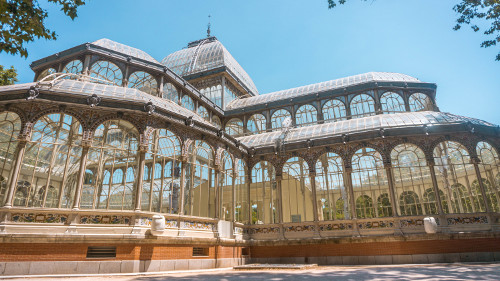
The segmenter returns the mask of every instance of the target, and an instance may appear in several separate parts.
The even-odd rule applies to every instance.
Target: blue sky
[[[264,0],[242,1],[218,0],[141,1],[125,0],[88,0],[88,4],[80,8],[79,17],[72,21],[61,13],[56,6],[41,1],[41,5],[49,9],[48,26],[60,35],[56,41],[38,40],[28,45],[29,55],[27,59],[0,53],[0,64],[8,66],[13,65],[18,69],[20,82],[32,82],[33,74],[29,67],[30,62],[85,42],[91,42],[101,38],[106,38],[144,50],[158,60],[175,51],[185,47],[189,42],[206,36],[207,15],[212,14],[212,32],[226,47],[252,78],[261,94],[372,71],[400,72],[413,76],[423,81],[437,83],[437,101],[441,111],[482,119],[500,125],[500,62],[493,61],[499,48],[479,48],[480,43],[486,38],[480,33],[475,33],[468,27],[458,31],[452,31],[457,16],[451,7],[459,1],[413,0],[380,0],[364,2],[359,0],[349,0],[349,4],[328,11],[326,0]]]

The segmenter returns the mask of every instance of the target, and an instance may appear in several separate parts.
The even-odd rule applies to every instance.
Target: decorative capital
[[[98,105],[101,101],[101,97],[100,97],[95,94],[93,94],[93,95],[87,98],[87,104],[92,108]]]
[[[27,93],[26,100],[32,100],[36,99],[39,95],[39,91],[35,86],[31,86]]]
[[[144,107],[145,111],[149,114],[147,115],[152,115],[154,113],[155,109],[155,105],[150,101],[144,105]]]

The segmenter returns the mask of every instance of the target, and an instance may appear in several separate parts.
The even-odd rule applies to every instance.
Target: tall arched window
[[[182,98],[181,103],[183,107],[189,110],[194,112],[195,110],[195,106],[194,102],[191,97],[187,96],[189,95],[184,95]]]
[[[437,214],[440,212],[439,211],[437,203],[437,198],[435,194],[434,188],[429,188],[425,190],[425,191],[422,198],[424,208],[424,212],[427,214]],[[449,213],[449,209],[447,201],[445,196],[442,190],[440,188],[439,191],[439,195],[441,199],[443,211],[445,213]]]
[[[204,95],[217,105],[217,106],[222,107],[222,89],[221,85],[213,85],[215,86],[205,88],[200,90],[200,93]]]
[[[86,179],[82,189],[80,208],[85,209],[104,209],[131,210],[134,206],[135,198],[137,167],[137,155],[139,135],[138,131],[131,123],[121,120],[109,120],[99,125],[94,133],[94,140],[90,149],[89,149],[86,167]]]
[[[205,121],[209,122],[209,114],[206,108],[202,106],[199,106],[198,109],[198,113]]]
[[[470,162],[470,158],[466,148],[457,142],[449,141],[444,141],[437,145],[434,150],[435,168],[435,172],[439,188],[444,191],[446,200],[451,208],[450,212],[457,213],[462,213],[481,212],[485,211],[483,199],[481,193],[471,187],[471,183],[477,179],[475,172],[474,167]]]
[[[7,189],[11,178],[11,174],[16,156],[16,151],[18,143],[17,138],[21,129],[21,121],[18,115],[12,112],[2,112],[0,115],[0,207],[4,206],[6,198]]]
[[[283,222],[292,222],[313,221],[313,210],[312,206],[313,202],[312,190],[310,182],[308,165],[301,157],[292,157],[287,161],[283,167],[283,174],[281,184],[282,193],[281,195],[283,207]]]
[[[391,155],[392,167],[395,180],[395,194],[401,194],[398,206],[400,211],[400,215],[404,216],[423,215],[422,210],[426,211],[426,208],[422,208],[420,200],[427,189],[434,187],[430,175],[430,170],[426,163],[424,152],[420,148],[415,145],[406,143],[398,145],[392,150]],[[426,202],[436,204],[435,200],[434,202]]]
[[[326,121],[337,121],[346,120],[346,109],[345,104],[341,101],[337,99],[333,99],[328,101],[323,105],[322,113],[323,111],[323,119]]]
[[[233,178],[233,163],[231,155],[226,151],[222,152],[221,167],[219,182],[220,202],[221,202],[220,207],[219,218],[223,220],[229,221],[233,220]]]
[[[166,99],[170,100],[175,103],[177,104],[179,99],[178,92],[175,86],[171,83],[168,83],[168,82],[164,84],[163,89],[163,98]]]
[[[278,197],[275,176],[275,170],[271,163],[265,161],[261,161],[254,166],[252,170],[252,182],[250,188],[250,200],[252,216],[251,224],[269,224],[278,222]]]
[[[375,109],[375,104],[374,100],[370,95],[364,94],[359,94],[352,99],[350,103],[351,114],[352,118],[359,118],[363,117],[372,116],[376,114]]]
[[[34,124],[30,142],[27,144],[21,168],[18,178],[29,182],[29,188],[23,183],[19,182],[15,195],[15,206],[32,207],[63,208],[68,208],[72,207],[78,176],[82,147],[81,149],[82,128],[79,122],[70,115],[57,113],[43,116]]]
[[[356,213],[358,218],[364,218],[379,217],[392,216],[392,210],[390,203],[387,207],[387,203],[382,195],[389,192],[388,183],[382,157],[379,152],[371,148],[365,147],[357,151],[352,158],[352,166],[353,170],[352,175],[352,184],[355,198],[357,198],[356,203]],[[372,199],[376,199],[380,197],[378,208],[374,208]]]
[[[234,213],[235,221],[243,223],[248,223],[248,208],[249,204],[248,197],[249,191],[247,187],[247,166],[243,159],[239,159],[236,167],[235,190],[235,209]]]
[[[254,134],[258,134],[266,131],[266,117],[262,114],[253,114],[249,119],[247,123],[247,130],[252,133]]]
[[[180,163],[179,159],[181,154],[181,145],[178,137],[170,131],[163,129],[156,129],[151,133],[149,141],[149,150],[145,158],[145,166],[141,201],[141,210],[175,214],[179,214],[181,185],[180,178]]]
[[[317,111],[315,107],[309,104],[299,107],[296,113],[296,122],[297,126],[304,126],[312,124],[317,122],[317,115],[318,115]]]
[[[271,121],[272,130],[281,129],[283,125],[283,121],[287,118],[291,118],[291,115],[289,111],[284,109],[279,109],[272,114]]]
[[[214,155],[213,149],[206,143],[202,141],[195,141],[189,148],[188,164],[186,171],[186,178],[185,195],[183,203],[184,205],[184,215],[214,218],[216,209],[215,186]]]
[[[240,119],[236,118],[232,118],[234,119],[230,119],[226,124],[225,128],[225,132],[229,135],[235,137],[242,136],[243,134],[243,123]]]
[[[381,108],[383,113],[386,114],[405,112],[405,104],[403,98],[399,94],[392,92],[385,92],[380,98]]]
[[[433,109],[432,102],[428,95],[421,93],[413,93],[409,98],[409,103],[410,111],[414,112],[419,111],[432,111]]]
[[[37,78],[37,81],[39,81],[51,74],[56,73],[57,71],[56,69],[52,68],[48,68],[46,69],[41,72],[40,73]]]
[[[349,202],[348,192],[344,186],[342,158],[337,154],[329,152],[322,155],[316,163],[316,196],[318,203],[317,205],[320,210],[319,215],[319,220],[350,219]]]
[[[66,73],[81,74],[83,69],[83,65],[81,61],[79,60],[73,60],[66,64],[61,72]]]
[[[141,71],[136,71],[129,76],[128,83],[128,87],[130,88],[134,88],[154,96],[158,96],[158,85],[156,80],[151,74]]]
[[[122,82],[123,76],[122,72],[119,67],[115,64],[111,62],[107,61],[102,61],[102,60],[94,63],[90,69],[90,76],[110,82],[105,84],[111,85],[122,86]]]
[[[485,190],[487,199],[492,211],[500,212],[500,159],[496,150],[487,142],[479,142],[476,147],[477,154],[479,157],[480,161],[479,165],[481,176],[483,179],[483,183]]]

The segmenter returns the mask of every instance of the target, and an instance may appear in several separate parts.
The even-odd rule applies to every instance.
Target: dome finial
[[[211,29],[210,31],[211,25],[210,21],[211,15],[208,15],[209,20],[208,23],[207,27],[208,25],[207,32],[207,38],[211,36],[210,35]]]

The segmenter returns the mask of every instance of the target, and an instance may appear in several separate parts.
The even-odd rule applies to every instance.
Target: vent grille
[[[193,256],[208,256],[209,254],[209,250],[208,248],[198,247],[193,247]]]
[[[93,247],[88,247],[87,254],[87,258],[116,258],[116,246],[110,247],[95,247],[91,246]]]

